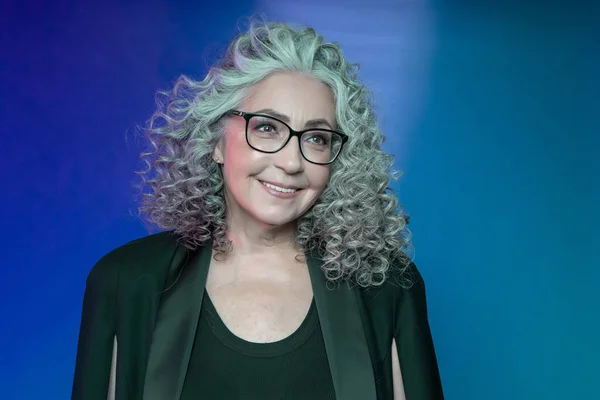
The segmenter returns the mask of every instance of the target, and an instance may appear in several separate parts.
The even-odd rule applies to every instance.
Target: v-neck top
[[[279,341],[267,343],[256,343],[247,341],[237,336],[229,330],[219,315],[207,292],[205,292],[188,370],[182,394],[181,400],[210,399],[225,399],[229,400],[244,399],[310,399],[335,400],[335,393],[314,298],[305,318],[297,330],[287,337]]]

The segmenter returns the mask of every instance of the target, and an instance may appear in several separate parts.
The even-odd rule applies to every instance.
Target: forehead
[[[297,121],[321,118],[328,120],[331,124],[335,124],[335,100],[330,88],[323,82],[313,77],[298,73],[286,72],[278,72],[271,75],[251,87],[247,97],[243,104],[245,111],[254,111],[267,108],[272,109]]]

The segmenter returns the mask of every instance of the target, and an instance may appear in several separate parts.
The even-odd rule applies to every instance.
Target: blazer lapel
[[[351,288],[346,285],[342,284],[334,289],[327,289],[327,281],[321,269],[322,262],[316,253],[312,253],[307,256],[307,260],[316,304],[334,386],[337,400],[376,400],[376,393],[373,370],[364,329],[357,302],[357,288]]]
[[[180,399],[187,371],[200,313],[209,264],[212,253],[212,244],[208,243],[194,252],[187,251],[183,262],[172,264],[170,272],[168,282],[161,298],[150,347],[148,363],[145,379],[143,400]]]
[[[208,243],[194,252],[188,251],[171,265],[168,282],[162,295],[152,336],[144,385],[144,400],[180,399],[189,363],[202,303],[210,260],[212,256],[212,243]],[[342,285],[334,289],[328,289],[326,279],[321,269],[322,262],[316,253],[307,254],[307,261],[314,295],[337,400],[377,400],[374,378],[369,351],[357,301],[357,289]]]

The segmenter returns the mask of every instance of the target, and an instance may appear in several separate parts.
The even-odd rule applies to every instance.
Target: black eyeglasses
[[[284,122],[270,115],[251,113],[235,110],[230,110],[228,114],[243,117],[246,122],[245,133],[247,144],[255,150],[266,153],[276,153],[286,146],[293,136],[298,137],[301,153],[304,159],[312,163],[322,165],[332,164],[339,155],[343,146],[348,140],[348,136],[342,133],[326,129],[309,129],[297,132]]]

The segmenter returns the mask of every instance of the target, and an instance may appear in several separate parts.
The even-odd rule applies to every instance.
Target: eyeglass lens
[[[247,128],[248,140],[251,146],[259,150],[270,152],[275,152],[281,149],[287,140],[290,134],[289,128],[284,124],[278,120],[263,116],[253,116],[249,119]],[[326,163],[330,162],[337,157],[342,145],[342,139],[341,135],[332,132],[315,129],[302,133],[300,142],[301,150],[304,155],[309,161],[317,163]]]

